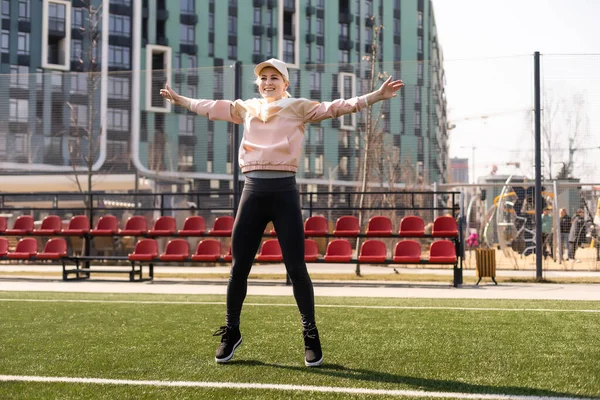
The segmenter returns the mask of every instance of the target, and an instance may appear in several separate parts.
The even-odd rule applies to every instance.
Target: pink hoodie
[[[190,100],[189,109],[197,114],[205,116],[212,120],[222,120],[245,125],[239,153],[239,165],[243,173],[255,170],[297,171],[298,161],[302,151],[302,143],[306,123],[317,122],[330,118],[337,118],[346,114],[358,112],[368,106],[366,95],[345,100],[341,99],[330,102],[324,102],[320,103],[302,98],[286,98],[268,103],[263,99],[238,100],[234,101],[224,100]]]

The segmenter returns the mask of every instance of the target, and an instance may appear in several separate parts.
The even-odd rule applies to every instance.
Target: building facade
[[[402,183],[409,175],[417,183],[446,182],[449,172],[443,61],[431,0],[183,0],[174,3],[163,0],[64,0],[2,0],[2,47],[0,84],[10,106],[0,124],[0,169],[7,171],[69,171],[75,168],[112,173],[136,172],[159,179],[192,182],[194,189],[231,188],[232,142],[235,127],[226,122],[208,120],[166,103],[157,93],[167,82],[185,96],[216,99],[249,98],[257,96],[252,65],[274,56],[289,64],[292,96],[325,101],[367,93],[388,75],[403,79],[405,86],[396,98],[374,109],[376,130],[381,134],[382,150],[372,156],[380,167],[381,182]],[[360,177],[365,131],[370,125],[363,113],[307,126],[304,151],[297,176],[310,190],[349,185]],[[399,168],[412,172],[402,175],[389,172]],[[234,63],[240,64],[237,88]]]

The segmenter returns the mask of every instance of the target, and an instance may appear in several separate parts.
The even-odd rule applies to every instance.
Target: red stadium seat
[[[305,236],[326,236],[328,232],[328,222],[326,218],[322,216],[311,216],[306,219],[304,228]]]
[[[94,236],[111,236],[118,233],[118,222],[116,217],[112,215],[104,215],[97,221],[96,228],[91,230],[90,233]]]
[[[347,240],[343,239],[336,239],[329,242],[327,247],[325,256],[324,257],[324,261],[329,262],[350,262],[352,255],[352,246]]]
[[[360,262],[381,263],[385,262],[387,255],[387,249],[385,243],[379,240],[370,239],[363,242],[360,249],[360,253],[358,259]]]
[[[458,237],[458,230],[456,220],[451,216],[438,216],[434,221],[432,232],[433,237]]]
[[[264,241],[260,249],[260,251],[256,258],[258,262],[259,261],[282,261],[283,259],[281,249],[279,243],[277,239],[270,239],[265,241]]]
[[[38,252],[36,255],[36,259],[57,260],[63,258],[67,256],[67,244],[65,238],[50,238],[46,243],[42,252]]]
[[[402,240],[396,244],[394,252],[393,261],[396,263],[420,263],[421,259],[421,247],[420,243],[414,240]]]
[[[0,217],[0,234],[2,234],[6,231],[7,227],[7,221],[6,217]]]
[[[148,231],[148,236],[171,236],[176,233],[177,230],[175,218],[170,216],[161,216],[155,221],[154,226],[152,230]]]
[[[432,243],[430,247],[430,251],[429,260],[430,263],[454,263],[457,261],[456,250],[454,243],[448,240],[437,240]]]
[[[189,257],[189,244],[187,240],[183,239],[173,239],[168,242],[164,253],[159,256],[160,260],[167,261],[182,261]]]
[[[195,253],[191,256],[192,260],[197,261],[217,261],[221,256],[221,245],[219,241],[214,239],[204,239],[198,243]]]
[[[37,253],[37,240],[31,237],[27,237],[19,240],[17,244],[14,252],[7,254],[7,258],[12,259],[22,259],[24,260],[29,259]]]
[[[227,262],[231,262],[232,260],[232,250],[230,246],[228,252],[228,253],[223,255],[224,260]]]
[[[335,228],[333,232],[334,236],[352,237],[359,236],[360,230],[359,221],[357,217],[353,216],[343,216],[337,219]]]
[[[9,242],[8,239],[0,237],[0,257],[3,257],[7,255],[8,253],[9,246]]]
[[[424,236],[424,222],[422,218],[418,216],[407,216],[402,219],[400,223],[399,234],[400,237],[417,237]]]
[[[186,218],[183,225],[182,229],[178,231],[178,236],[201,236],[205,234],[206,230],[206,226],[204,218],[201,216],[191,216]]]
[[[128,260],[133,261],[149,261],[154,259],[158,257],[158,247],[157,242],[153,239],[140,239],[136,244],[133,253],[128,253]]]
[[[16,218],[12,229],[7,229],[5,232],[6,235],[25,235],[29,234],[33,231],[34,227],[34,221],[32,216],[27,215],[23,215]]]
[[[61,231],[62,227],[62,221],[60,217],[55,215],[47,215],[42,221],[41,225],[39,229],[34,229],[33,234],[39,236],[49,236],[54,235]]]
[[[392,232],[392,222],[388,217],[384,216],[375,216],[370,219],[367,226],[366,235],[371,237],[376,236],[391,236]]]
[[[210,230],[209,233],[210,236],[231,236],[234,222],[234,218],[231,216],[225,216],[216,218],[213,225],[213,229]]]
[[[85,215],[77,215],[72,217],[67,228],[62,230],[62,234],[70,236],[82,236],[90,232],[90,223],[88,217]]]
[[[306,238],[308,239],[305,239],[305,258],[304,256],[305,261],[310,262],[316,261],[319,256],[319,253],[318,246],[315,240]]]
[[[141,236],[146,234],[148,230],[147,221],[145,217],[141,216],[132,216],[127,220],[124,228],[119,231],[119,235],[124,236]]]

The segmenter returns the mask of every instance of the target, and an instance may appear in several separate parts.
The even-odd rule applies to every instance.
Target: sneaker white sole
[[[308,367],[313,367],[320,366],[323,362],[323,357],[317,361],[313,362],[309,362],[305,360],[305,365]]]
[[[237,348],[242,342],[242,338],[241,336],[237,343],[235,343],[232,350],[230,355],[228,357],[219,359],[215,357],[215,361],[218,363],[226,363],[230,361],[233,358],[235,351]]]

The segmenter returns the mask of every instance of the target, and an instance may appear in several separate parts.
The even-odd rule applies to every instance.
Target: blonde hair
[[[260,86],[261,78],[260,76],[257,76],[254,82],[254,83],[257,87]],[[288,84],[288,88],[290,83],[278,70],[277,73],[281,78],[282,78],[284,82]],[[290,93],[286,90],[283,97],[290,98],[292,97]]]

